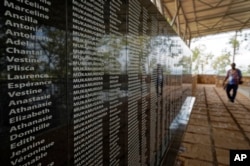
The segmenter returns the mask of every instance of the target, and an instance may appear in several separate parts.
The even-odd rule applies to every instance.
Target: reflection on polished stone
[[[193,106],[194,102],[195,102],[195,98],[193,97],[187,97],[181,108],[181,109],[179,113],[171,124],[170,129],[179,129],[177,128],[181,125],[187,125]]]
[[[149,165],[156,166],[160,164],[174,134],[170,129],[178,124],[185,125],[190,112],[188,104],[194,100],[188,97],[181,111],[182,104],[186,97],[191,95],[191,83],[186,81],[183,89],[183,74],[189,81],[191,77],[190,65],[191,53],[189,48],[175,32],[158,10],[150,0],[121,0],[109,1],[97,0],[93,1],[79,0],[42,0],[34,2],[22,1],[6,1],[0,1],[0,43],[1,47],[0,52],[1,65],[0,72],[0,148],[0,165],[44,165],[53,166],[76,165],[80,166],[99,165]]]

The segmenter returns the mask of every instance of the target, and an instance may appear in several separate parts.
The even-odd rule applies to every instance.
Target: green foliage
[[[231,36],[229,43],[232,47],[233,49],[238,50],[240,45],[239,39],[238,41],[237,39],[234,35],[232,38]]]
[[[217,74],[225,74],[226,70],[226,68],[225,70],[226,66],[230,64],[230,56],[229,54],[225,54],[220,56],[219,56],[214,60],[212,64],[212,68],[217,71]]]
[[[200,54],[201,51],[199,47],[195,47],[192,51],[193,55],[192,58],[192,62],[195,62],[199,57],[201,53]]]
[[[193,67],[194,73],[198,73],[199,65],[199,60],[201,56],[201,49],[199,47],[195,47],[192,51],[193,55],[192,53],[192,63],[194,67],[194,69]]]
[[[204,69],[209,68],[211,68],[216,71],[217,74],[225,74],[226,70],[225,68],[230,65],[234,60],[235,62],[235,56],[237,56],[239,52],[243,52],[239,49],[242,49],[242,46],[246,45],[245,49],[250,48],[249,45],[249,41],[246,43],[249,34],[245,34],[244,39],[245,40],[241,40],[243,35],[241,31],[236,31],[231,37],[230,39],[227,39],[229,45],[225,46],[226,47],[222,46],[222,52],[218,57],[214,58],[214,55],[210,54],[207,54],[205,51],[206,47],[204,45],[200,45],[192,49],[192,63],[193,69],[192,73],[197,74],[202,74]],[[247,69],[244,69],[244,67],[242,67],[244,73],[248,75],[249,75],[250,71],[250,64]],[[250,37],[250,32],[249,35]]]
[[[187,56],[183,56],[177,65],[178,66],[182,66],[183,68],[182,72],[184,73],[182,74],[191,74],[192,72],[191,73],[192,67],[192,62],[191,57]]]
[[[240,44],[239,40],[237,38],[238,34],[237,36],[238,31],[236,31],[234,36],[230,38],[229,43],[232,47],[233,51],[233,63],[235,60],[235,54],[236,56],[238,49],[239,51]]]
[[[192,63],[194,67],[193,69],[194,71],[192,72],[197,73],[203,73],[205,67],[210,65],[209,62],[214,56],[212,53],[207,54],[206,52],[205,54],[206,47],[203,45],[196,47],[192,50],[193,55],[192,53]]]

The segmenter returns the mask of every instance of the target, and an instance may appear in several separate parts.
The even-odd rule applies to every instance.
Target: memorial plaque
[[[103,161],[103,118],[107,113],[107,109],[104,108],[102,95],[103,87],[104,64],[103,61],[104,55],[101,46],[105,32],[104,15],[104,1],[100,0],[94,1],[86,1],[76,0],[72,2],[72,25],[72,47],[73,83],[73,112],[74,132],[73,136],[74,144],[74,165],[100,165]]]
[[[150,76],[149,65],[148,61],[149,57],[149,51],[148,47],[149,43],[149,36],[147,33],[149,29],[149,25],[148,21],[149,19],[149,15],[148,10],[144,7],[142,7],[141,18],[140,17],[141,27],[140,32],[141,40],[141,44],[140,42],[141,47],[140,66],[139,76],[141,83],[141,99],[139,107],[139,120],[140,142],[140,160],[142,164],[142,165],[146,165],[148,162],[148,157],[149,146],[148,148],[149,143],[147,139],[147,135],[146,135],[149,131],[148,126],[149,128],[148,122],[147,124],[148,119],[148,115],[150,108],[149,102],[150,92],[150,80],[149,82]]]
[[[126,31],[124,28],[124,22],[126,22],[126,3],[120,0],[118,1],[107,1],[105,4],[105,17],[106,33],[104,37],[105,41],[102,47],[104,55],[104,85],[103,96],[105,96],[104,104],[108,110],[108,114],[105,119],[104,126],[104,147],[106,151],[104,154],[104,164],[109,165],[117,165],[126,163],[126,159],[122,159],[121,156],[124,155],[124,151],[125,151],[123,143],[126,134],[121,131],[125,129],[122,127],[128,124],[121,119],[125,119],[126,111],[124,106],[127,95],[126,96],[127,87],[126,82],[124,82],[124,78],[126,78],[126,40],[125,36]]]
[[[65,12],[65,6],[60,4],[59,1],[54,1],[46,0],[34,2],[21,0],[15,1],[5,0],[1,2],[1,48],[1,83],[1,104],[1,121],[0,125],[1,139],[1,146],[1,165],[61,165],[67,162],[67,146],[62,146],[67,144],[67,139],[61,139],[61,137],[67,138],[66,124],[67,120],[66,107],[66,92],[64,78],[66,77],[65,72],[65,60],[66,54],[65,29],[66,27],[64,23],[65,17],[63,14],[59,14],[58,11]],[[57,6],[57,8],[52,10],[52,6]],[[57,156],[53,155],[56,151]]]
[[[128,0],[128,34],[127,38],[128,56],[127,64],[128,68],[128,165],[136,165],[137,162],[138,164],[140,159],[139,144],[140,146],[139,137],[139,123],[138,119],[139,115],[138,116],[139,110],[139,102],[141,98],[141,83],[139,77],[140,60],[139,57],[141,53],[140,36],[140,28],[141,24],[140,20],[141,8],[140,2],[138,1]]]
[[[3,0],[0,4],[0,53],[0,165],[9,166],[34,166],[54,166],[139,165],[159,165],[171,139],[171,133],[169,129],[172,121],[177,115],[182,103],[182,77],[181,58],[187,48],[171,28],[150,0],[114,0],[110,1],[96,0]]]

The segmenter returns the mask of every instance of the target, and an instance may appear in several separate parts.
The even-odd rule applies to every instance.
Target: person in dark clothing
[[[156,91],[158,95],[162,95],[163,87],[163,70],[160,64],[157,64],[156,77]]]
[[[157,89],[157,94],[158,94],[162,95],[163,85],[163,72],[162,68],[160,64],[158,64],[157,67],[157,85],[160,89],[161,90]]]
[[[224,86],[229,100],[230,102],[234,102],[235,98],[237,93],[238,85],[242,83],[242,74],[240,70],[236,68],[236,64],[234,63],[231,64],[231,69],[227,71],[226,77],[225,78],[223,82],[223,86]],[[228,82],[225,86],[225,83],[228,79]],[[231,95],[231,90],[233,91]]]

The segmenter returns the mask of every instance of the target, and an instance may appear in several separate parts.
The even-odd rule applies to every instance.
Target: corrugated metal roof
[[[250,28],[250,0],[151,0],[156,4],[159,9],[182,39],[188,44],[192,38],[195,38],[215,34],[232,31],[236,31]]]

